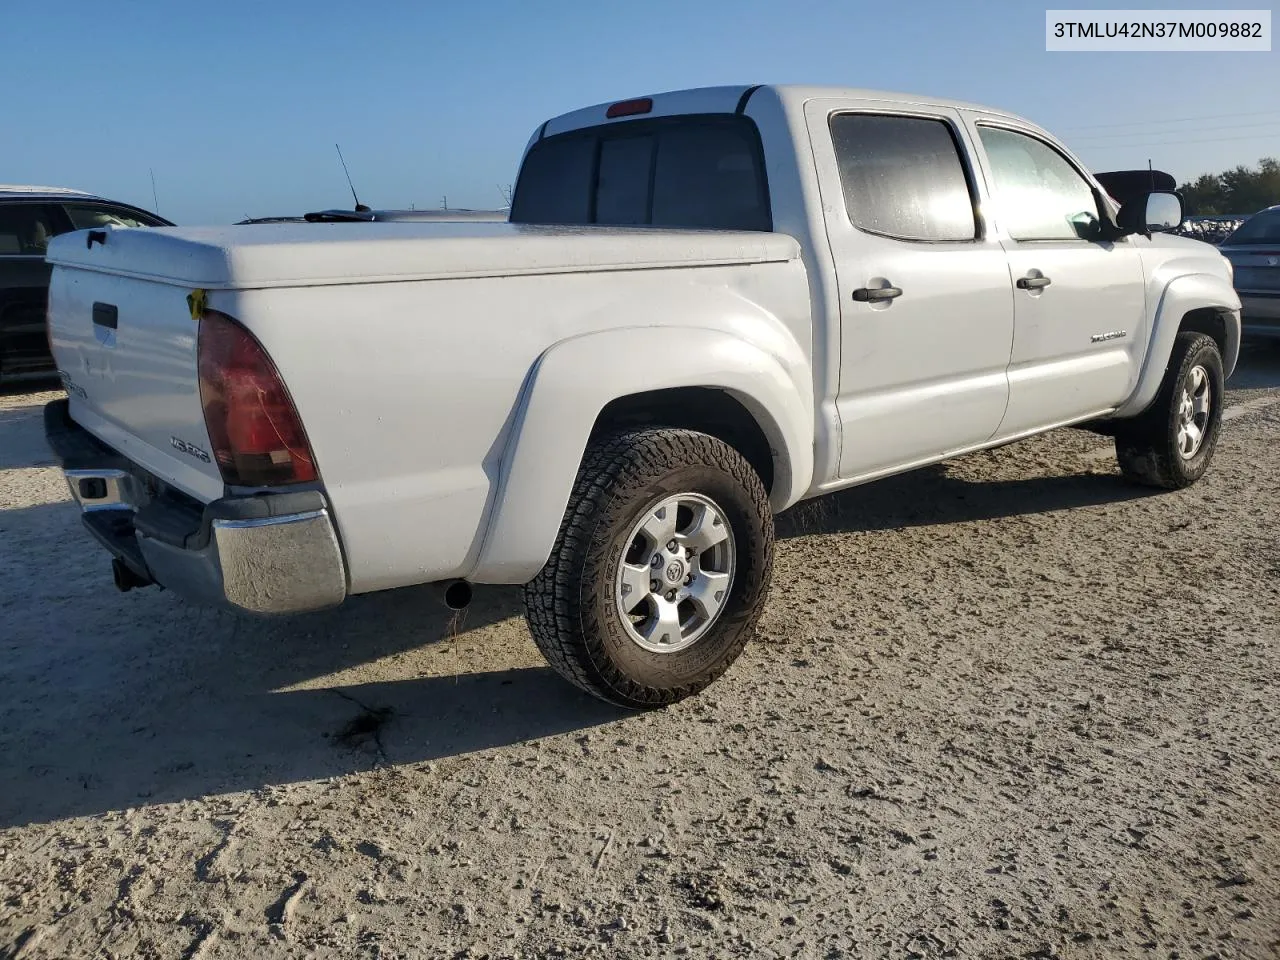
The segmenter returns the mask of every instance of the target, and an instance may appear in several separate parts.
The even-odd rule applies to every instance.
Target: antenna
[[[1148,164],[1150,188],[1153,193],[1156,189],[1152,161],[1149,157]]]
[[[335,148],[337,151],[353,197],[355,212],[368,212],[370,208],[360,203],[352,182],[339,145],[335,143]]]
[[[151,183],[153,191],[153,211],[158,214],[160,212],[154,174],[154,170],[149,168]]]

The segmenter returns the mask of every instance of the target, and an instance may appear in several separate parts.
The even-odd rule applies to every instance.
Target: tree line
[[[1178,189],[1183,201],[1186,216],[1247,215],[1280,203],[1280,161],[1273,157],[1260,159],[1256,169],[1241,165],[1231,170],[1216,174],[1204,174],[1192,181],[1182,184]]]

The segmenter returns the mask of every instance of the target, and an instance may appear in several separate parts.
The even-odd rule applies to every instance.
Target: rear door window
[[[532,146],[522,166],[512,205],[511,222],[537,223],[637,225],[734,230],[772,230],[761,144],[754,123],[744,116],[703,115],[629,121],[551,137]]]
[[[873,114],[837,114],[829,120],[847,212],[853,225],[864,231],[897,239],[917,241],[973,241],[978,234],[972,194],[955,137],[947,123],[941,119]]]

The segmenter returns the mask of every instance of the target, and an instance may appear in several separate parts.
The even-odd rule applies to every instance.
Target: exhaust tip
[[[118,558],[112,558],[112,576],[114,584],[120,592],[126,592],[137,587],[145,587],[155,582],[150,579],[139,575]]]
[[[471,584],[464,580],[455,580],[444,585],[441,596],[446,607],[451,610],[462,610],[471,603],[473,592]]]

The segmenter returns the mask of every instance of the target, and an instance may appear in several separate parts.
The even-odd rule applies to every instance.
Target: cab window
[[[993,178],[992,195],[1002,227],[1012,239],[1022,241],[1051,240],[1091,240],[1097,236],[1099,225],[1097,199],[1091,186],[1064,156],[1039,139],[1007,129],[980,125],[978,129]]]
[[[853,225],[863,231],[902,240],[937,242],[974,240],[978,233],[971,191],[956,140],[949,125],[941,119],[880,114],[835,114],[829,122],[847,213]]]

